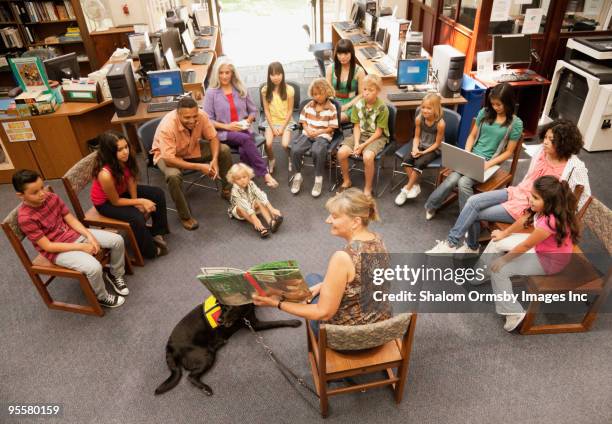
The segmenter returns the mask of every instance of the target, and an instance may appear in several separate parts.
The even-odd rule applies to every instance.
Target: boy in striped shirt
[[[302,132],[293,142],[291,149],[291,159],[295,172],[291,188],[291,193],[295,194],[299,193],[303,179],[301,172],[303,156],[310,148],[315,168],[315,182],[311,193],[313,197],[317,197],[321,194],[324,168],[329,144],[331,142],[334,131],[338,128],[338,119],[336,106],[330,99],[335,94],[332,86],[323,78],[318,78],[311,83],[308,93],[312,99],[301,111],[299,123],[302,127]]]
[[[91,284],[100,305],[111,308],[122,306],[129,291],[124,280],[124,242],[120,235],[106,231],[86,228],[68,209],[59,196],[46,190],[42,179],[37,172],[29,170],[19,170],[12,176],[12,182],[18,197],[23,201],[18,211],[18,223],[21,230],[41,255],[54,264],[84,273]],[[103,273],[102,267],[95,256],[101,248],[110,249],[111,257],[110,266],[112,275]],[[110,283],[117,295],[108,293],[104,283],[104,278]]]

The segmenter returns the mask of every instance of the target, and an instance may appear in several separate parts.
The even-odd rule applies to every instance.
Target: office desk
[[[551,82],[537,74],[532,73],[532,80],[526,81],[514,81],[509,83],[515,90],[518,107],[517,114],[523,122],[525,138],[530,138],[536,136],[540,115],[544,105]],[[475,71],[469,75],[487,87],[487,92],[498,84],[498,82],[482,76],[479,76]],[[521,74],[526,72],[528,69],[510,69],[506,72],[513,72]],[[536,80],[537,77],[540,81]]]
[[[36,137],[36,141],[9,142],[4,127],[0,125],[0,137],[7,153],[11,160],[14,169],[0,169],[0,183],[9,183],[12,175],[16,169],[23,168],[38,170],[45,179],[52,179],[61,178],[68,169],[88,153],[87,140],[92,139],[102,132],[111,129],[119,129],[111,124],[111,118],[114,112],[112,101],[108,100],[101,103],[65,103],[60,106],[57,111],[51,114],[27,117],[20,117],[3,115],[0,119],[1,123],[28,121]]]

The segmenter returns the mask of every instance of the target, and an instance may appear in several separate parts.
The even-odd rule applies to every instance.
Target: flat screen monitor
[[[350,16],[350,20],[354,23],[357,24],[359,13],[359,6],[355,1],[352,5]]]
[[[365,14],[364,29],[366,35],[369,36],[372,34],[373,21],[373,17],[371,14],[367,13]]]
[[[161,39],[162,51],[167,51],[165,50],[171,49],[175,59],[180,60],[183,56],[183,51],[180,36],[179,30],[176,28],[168,28],[161,33]]]
[[[69,79],[80,78],[80,71],[76,53],[73,52],[68,54],[49,59],[43,62],[46,70],[47,76],[49,80],[62,81],[62,79]]]
[[[426,84],[428,80],[429,59],[424,59],[404,59],[398,61],[397,76],[397,85],[411,85]]]
[[[515,35],[493,35],[493,62],[497,64],[506,64],[529,63],[531,58],[531,41],[529,35],[519,34]]]
[[[147,75],[150,83],[152,97],[157,97],[178,96],[184,94],[180,70],[162,70],[149,72]]]
[[[167,65],[169,69],[179,69],[171,49],[167,49],[164,53],[164,56],[166,60]]]
[[[195,48],[193,41],[189,32],[189,30],[185,30],[182,34],[182,37],[184,45],[188,55],[192,54]]]
[[[375,41],[378,46],[381,50],[385,51],[386,49],[385,43],[387,30],[384,28],[378,28],[377,32],[376,33]]]

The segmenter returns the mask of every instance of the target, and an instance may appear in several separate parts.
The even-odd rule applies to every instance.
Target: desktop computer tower
[[[170,16],[172,17],[167,17],[165,20],[166,24],[166,28],[177,28],[179,32],[179,35],[183,33],[187,27],[185,21],[181,20],[179,17],[175,16]]]
[[[433,49],[432,61],[431,64],[434,74],[437,74],[438,84],[438,90],[441,95],[446,98],[459,97],[461,86],[465,61],[465,55],[456,49],[449,45],[435,45]]]
[[[145,73],[150,71],[161,70],[164,68],[164,64],[160,48],[159,43],[156,42],[151,44],[151,46],[143,50],[139,54],[139,59],[142,69]]]
[[[126,61],[122,63],[113,64],[106,77],[113,102],[116,110],[117,116],[122,117],[134,115],[136,113],[139,102],[139,98],[134,77],[132,70],[131,61]]]

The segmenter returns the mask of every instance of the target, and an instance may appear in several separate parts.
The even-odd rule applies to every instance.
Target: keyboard
[[[196,79],[196,72],[194,71],[181,71],[181,78],[183,83],[188,84],[195,83]]]
[[[208,36],[212,35],[213,31],[213,27],[209,26],[205,26],[196,31],[197,35],[204,36]]]
[[[503,83],[504,82],[509,82],[526,81],[530,81],[533,79],[531,75],[525,74],[504,74],[497,78],[497,82]]]
[[[191,58],[191,63],[195,65],[205,65],[209,63],[213,53],[207,52],[204,53],[200,53],[195,55]]]
[[[211,44],[211,40],[210,39],[198,38],[194,40],[194,47],[197,48],[209,48]]]
[[[371,59],[376,57],[380,55],[382,52],[375,47],[367,47],[360,50],[367,59]]]
[[[352,22],[347,21],[345,22],[340,22],[336,23],[336,26],[340,29],[344,31],[350,30],[355,28],[357,26]]]
[[[402,101],[421,100],[429,93],[422,91],[411,91],[409,92],[403,92],[391,93],[387,94],[388,100],[393,101]]]
[[[358,44],[362,43],[370,41],[368,40],[370,39],[366,36],[361,34],[355,34],[350,36],[349,37],[349,38],[353,44]]]
[[[148,104],[147,108],[147,112],[151,113],[158,112],[172,111],[172,110],[176,109],[178,102],[179,101],[170,101],[168,102],[162,102],[152,103]]]
[[[395,73],[395,70],[382,63],[376,63],[375,66],[380,73],[384,76],[391,75]]]

